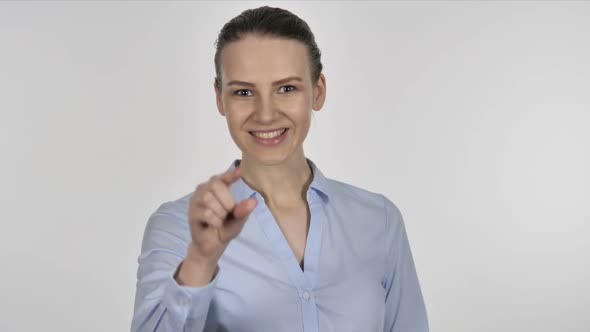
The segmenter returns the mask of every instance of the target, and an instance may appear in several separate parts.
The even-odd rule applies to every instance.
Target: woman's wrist
[[[206,285],[213,280],[218,270],[217,259],[209,257],[205,257],[199,254],[191,243],[187,251],[187,255],[184,260],[180,263],[174,278],[180,286],[201,287]]]

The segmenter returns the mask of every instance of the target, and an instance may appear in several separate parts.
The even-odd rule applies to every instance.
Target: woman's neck
[[[243,155],[240,163],[242,178],[247,184],[262,195],[267,206],[282,207],[289,207],[306,199],[306,192],[313,179],[313,173],[303,153],[290,157],[283,163],[276,165],[265,165]]]

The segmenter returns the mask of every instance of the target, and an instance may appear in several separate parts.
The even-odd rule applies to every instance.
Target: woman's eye
[[[234,92],[235,95],[242,96],[251,96],[252,94],[253,93],[249,90],[247,90],[241,89],[243,90],[238,90]]]
[[[284,86],[280,88],[281,92],[287,92],[294,91],[296,88],[294,86],[288,85],[286,86]]]

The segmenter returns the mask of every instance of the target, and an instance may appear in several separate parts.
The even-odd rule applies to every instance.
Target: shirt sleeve
[[[131,332],[160,331],[202,331],[204,327],[214,290],[219,274],[218,272],[210,283],[202,287],[179,286],[174,278],[174,274],[185,256],[190,237],[190,229],[181,209],[176,209],[173,202],[168,202],[161,205],[155,213],[150,216],[143,237],[141,253],[138,259],[138,267],[134,311],[131,327]]]
[[[385,301],[385,317],[384,332],[429,332],[429,327],[426,310],[406,232],[404,223],[400,210],[389,200],[384,196],[386,216],[386,247],[387,259],[385,263],[386,273],[384,286],[386,294]]]

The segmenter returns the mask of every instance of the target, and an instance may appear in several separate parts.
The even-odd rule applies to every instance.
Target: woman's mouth
[[[268,131],[250,131],[249,133],[253,136],[255,141],[263,145],[274,145],[278,144],[282,142],[286,136],[287,131],[288,133],[288,128],[281,128],[276,130]]]

